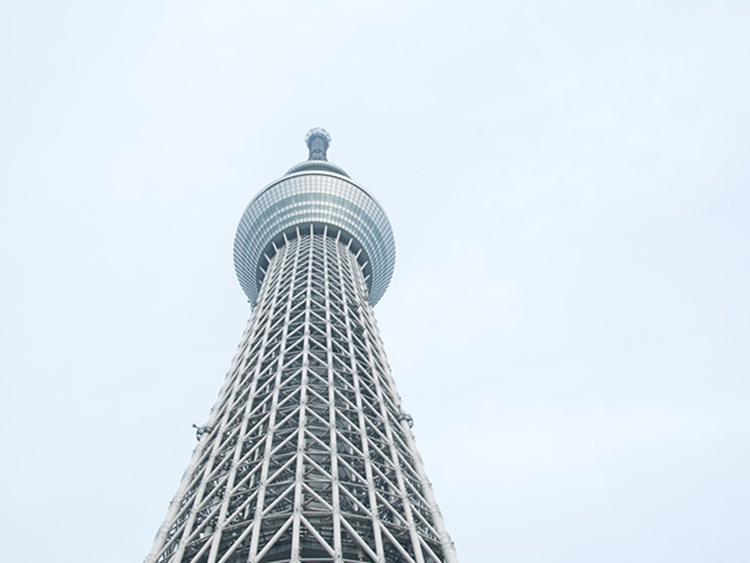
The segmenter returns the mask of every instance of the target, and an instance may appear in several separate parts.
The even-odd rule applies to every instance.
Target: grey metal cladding
[[[234,243],[234,260],[236,273],[242,288],[251,303],[256,303],[264,272],[259,268],[263,255],[272,239],[288,229],[313,223],[330,225],[351,235],[363,249],[372,269],[371,278],[367,280],[370,303],[374,306],[385,293],[393,274],[395,263],[395,243],[390,223],[380,204],[363,188],[347,177],[327,170],[306,169],[290,173],[272,183],[257,194],[247,207],[240,221]]]

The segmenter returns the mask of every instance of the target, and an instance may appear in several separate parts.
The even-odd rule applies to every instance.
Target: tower
[[[411,418],[403,412],[372,311],[389,284],[395,264],[395,246],[389,221],[377,201],[342,169],[326,160],[331,136],[317,127],[305,137],[310,157],[258,193],[243,213],[235,238],[234,259],[238,280],[254,309],[207,425],[197,429],[199,442],[145,563],[354,563],[457,563],[456,558],[411,433]]]

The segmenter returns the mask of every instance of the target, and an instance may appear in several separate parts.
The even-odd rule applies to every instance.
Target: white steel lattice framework
[[[380,272],[366,258],[373,245],[354,237],[335,220],[319,221],[313,212],[299,213],[282,204],[275,213],[291,213],[302,221],[276,232],[257,267],[259,289],[255,308],[207,426],[199,428],[199,442],[146,563],[246,563],[289,562],[457,563],[455,553],[434,499],[410,430],[410,418],[403,413],[379,335],[372,307],[372,278],[380,274],[386,287],[391,274]],[[324,160],[330,138],[320,129],[307,135],[311,152],[310,169],[292,168],[292,175],[332,175],[355,186],[342,171]],[[240,277],[243,255],[253,250],[235,245],[235,257]],[[316,140],[325,139],[321,162],[315,163]],[[372,239],[388,242],[389,228]],[[252,211],[262,192],[249,206],[243,221]],[[289,174],[270,189],[289,180]]]

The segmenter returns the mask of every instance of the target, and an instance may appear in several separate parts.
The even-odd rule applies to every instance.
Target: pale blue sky
[[[250,313],[231,266],[233,233],[244,207],[258,190],[306,157],[303,136],[310,127],[325,126],[334,139],[328,156],[376,195],[392,220],[398,251],[395,278],[376,312],[397,383],[462,563],[664,563],[750,561],[750,193],[750,4],[738,1],[561,2],[293,1],[81,2],[3,2],[0,6],[0,501],[0,559],[22,563],[129,563],[145,557],[195,443],[191,424],[205,421]]]

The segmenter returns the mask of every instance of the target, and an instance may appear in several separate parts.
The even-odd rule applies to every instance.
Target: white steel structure
[[[410,430],[411,420],[402,410],[371,308],[385,292],[393,271],[395,252],[391,228],[381,206],[341,169],[325,160],[330,138],[323,129],[313,129],[306,138],[311,157],[255,196],[242,217],[235,242],[235,265],[241,285],[255,308],[207,425],[198,429],[199,442],[146,563],[251,563],[290,562],[457,563],[454,548],[445,529]]]

